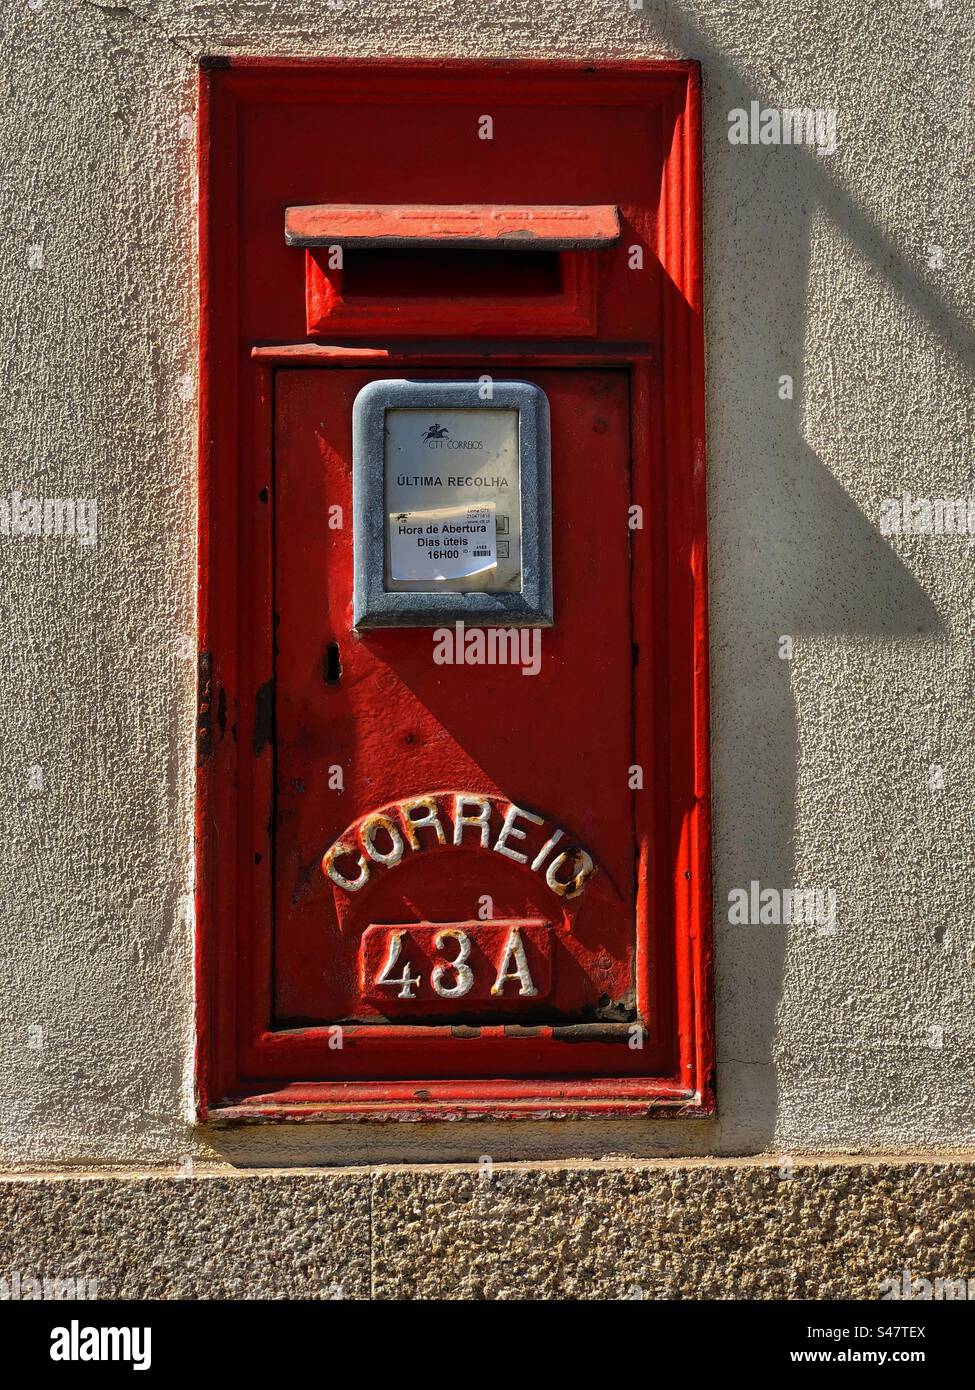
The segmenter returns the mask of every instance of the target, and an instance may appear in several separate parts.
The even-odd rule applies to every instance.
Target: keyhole
[[[323,662],[325,683],[331,686],[339,685],[341,674],[341,664],[338,644],[333,642],[328,644]]]

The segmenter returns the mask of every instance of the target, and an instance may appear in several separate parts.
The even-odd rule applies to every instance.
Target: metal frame
[[[395,626],[435,626],[460,620],[471,626],[552,626],[553,620],[551,545],[551,458],[549,406],[543,390],[524,381],[493,381],[489,405],[477,381],[431,381],[396,379],[371,382],[359,392],[353,407],[354,618],[356,630]],[[387,533],[385,498],[385,416],[388,409],[422,409],[432,404],[444,409],[515,410],[518,414],[519,483],[521,516],[522,587],[520,592],[446,592],[387,591],[384,586]]]

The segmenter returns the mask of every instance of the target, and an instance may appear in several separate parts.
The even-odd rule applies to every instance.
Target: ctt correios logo
[[[448,427],[442,426],[434,421],[421,436],[421,442],[427,442],[430,449],[461,449],[478,450],[483,447],[483,441],[467,439],[451,439]]]

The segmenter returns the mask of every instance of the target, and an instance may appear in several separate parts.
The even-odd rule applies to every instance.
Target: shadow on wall
[[[382,1126],[308,1129],[288,1140],[254,1129],[209,1136],[224,1160],[243,1163],[340,1162],[369,1150],[369,1160],[472,1161],[482,1152],[498,1161],[559,1156],[759,1153],[774,1147],[779,1101],[772,1048],[784,974],[785,929],[759,932],[727,925],[729,890],[755,881],[780,888],[795,885],[797,726],[789,663],[778,655],[781,636],[851,635],[873,640],[938,638],[943,628],[936,608],[888,544],[799,434],[807,287],[813,216],[823,214],[839,237],[869,260],[915,315],[928,322],[946,347],[961,356],[971,351],[972,338],[961,313],[932,290],[835,179],[828,160],[801,147],[756,147],[731,160],[715,152],[726,139],[728,110],[770,103],[682,14],[647,7],[646,22],[675,51],[700,59],[704,73],[706,285],[712,611],[733,612],[734,624],[712,621],[712,744],[715,827],[714,874],[718,1003],[718,1121],[711,1123],[669,1121]],[[786,371],[794,375],[792,403],[779,399],[774,385]]]
[[[871,262],[912,311],[959,354],[971,348],[971,336],[961,315],[928,287],[833,176],[828,159],[804,147],[727,148],[732,158],[716,156],[727,135],[729,110],[771,104],[682,16],[670,11],[653,15],[654,26],[679,50],[701,59],[705,92],[705,223],[708,279],[722,278],[720,306],[705,300],[708,353],[708,440],[711,459],[722,458],[722,471],[709,472],[711,609],[733,615],[733,621],[712,623],[712,730],[718,1066],[718,1148],[725,1153],[761,1152],[774,1146],[780,1105],[773,1051],[784,972],[787,927],[756,929],[728,924],[729,891],[757,882],[781,889],[798,885],[795,846],[798,737],[790,662],[780,656],[780,640],[843,634],[875,640],[933,638],[943,632],[939,614],[920,585],[798,432],[805,385],[801,376],[813,215],[828,217],[833,234]],[[777,384],[784,373],[793,373],[794,401],[779,399]],[[727,283],[732,264],[747,267],[738,289]]]

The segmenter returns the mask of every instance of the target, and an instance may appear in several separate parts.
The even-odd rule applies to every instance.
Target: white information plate
[[[446,579],[468,578],[494,569],[497,562],[495,503],[491,501],[423,511],[404,512],[390,516],[390,575],[395,580]]]
[[[518,411],[486,405],[482,408],[386,408],[385,415],[384,491],[387,528],[385,586],[388,591],[518,592],[521,588],[521,524]]]

